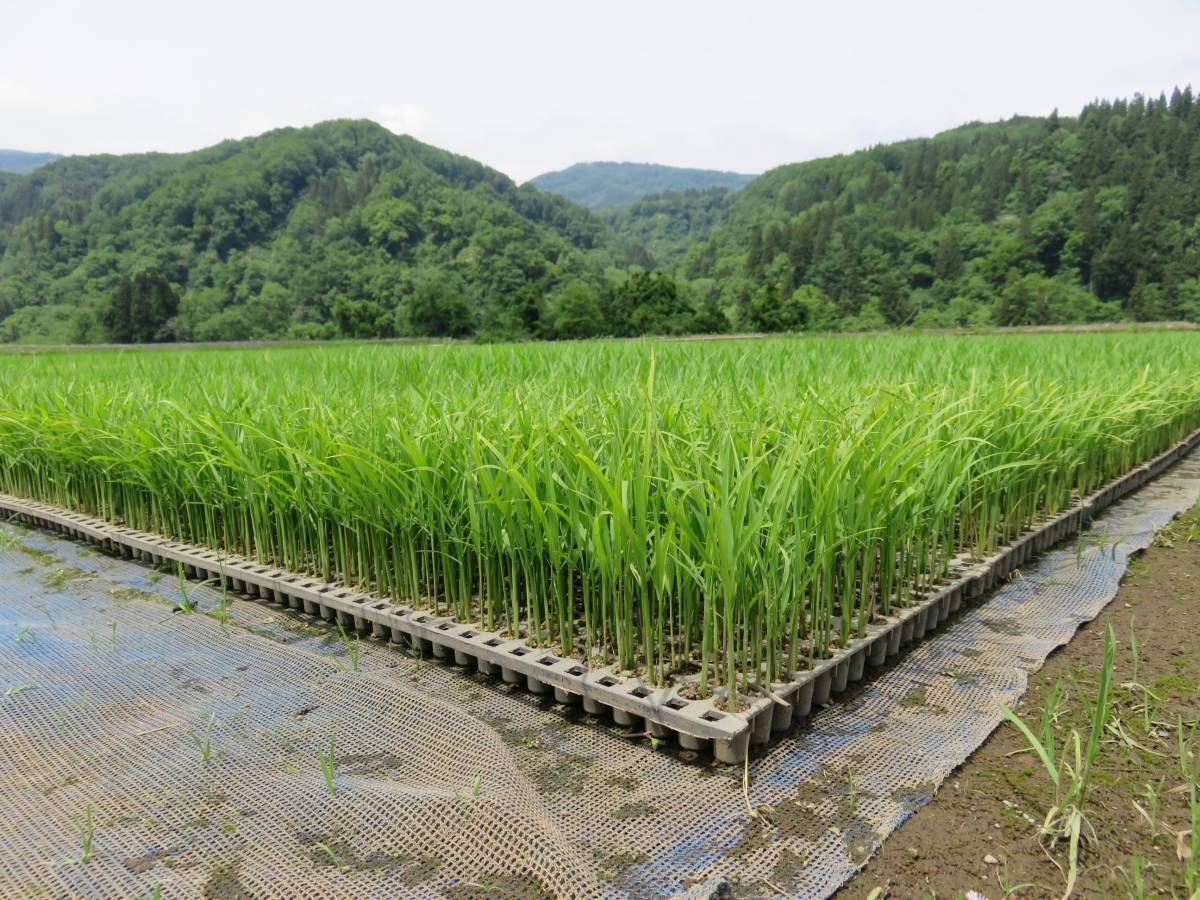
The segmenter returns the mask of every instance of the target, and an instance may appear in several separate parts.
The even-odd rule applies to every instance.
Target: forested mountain
[[[694,243],[707,240],[718,227],[728,223],[730,210],[735,194],[724,188],[716,187],[703,190],[689,190],[651,194],[632,204],[605,211],[602,216],[617,235],[629,258],[648,268],[675,266]]]
[[[25,174],[49,162],[61,158],[59,154],[47,153],[36,153],[24,151],[7,149],[0,149],[0,173]]]
[[[1189,88],[1165,97],[1090,103],[1078,117],[1021,117],[774,169],[735,193],[721,188],[657,193],[600,217],[567,200],[512,181],[492,169],[365,122],[332,122],[229,142],[191,154],[66,157],[24,175],[0,175],[0,340],[35,342],[474,335],[478,339],[566,338],[602,335],[1043,324],[1111,320],[1200,319],[1200,107]]]
[[[73,157],[54,162],[24,177],[7,176],[0,187],[0,340],[89,340],[129,333],[111,301],[119,285],[136,290],[125,317],[158,319],[149,330],[165,339],[231,339],[267,337],[389,336],[395,334],[463,335],[490,329],[504,335],[535,332],[543,297],[575,278],[599,284],[610,237],[603,223],[572,203],[514,182],[477,162],[393,134],[371,122],[340,121],[302,129],[285,129],[187,154]],[[160,289],[159,280],[169,285],[176,302]],[[155,277],[131,284],[138,273]]]
[[[597,211],[632,203],[650,195],[671,191],[704,191],[714,187],[735,191],[751,181],[756,176],[729,172],[673,167],[664,165],[621,162],[590,162],[576,164],[562,170],[537,176],[530,182],[543,191],[560,195],[592,210]]]
[[[736,328],[772,330],[985,324],[1014,325],[1121,319],[1200,319],[1200,107],[1189,88],[1165,97],[1090,103],[1078,117],[1015,118],[1005,123],[968,125],[930,138],[880,146],[857,153],[781,167],[756,178],[719,213],[707,239],[690,242],[687,228],[655,223],[656,232],[680,235],[680,242],[655,252],[660,261],[677,260],[674,273],[696,289],[713,292]],[[654,208],[616,223],[622,237],[643,233]]]

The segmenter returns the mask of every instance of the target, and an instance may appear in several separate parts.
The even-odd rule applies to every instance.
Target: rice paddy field
[[[663,685],[696,675],[700,697],[715,692],[734,711],[751,690],[800,672],[944,579],[956,555],[980,556],[1200,428],[1200,335],[1188,332],[1119,332],[490,346],[396,345],[84,352],[0,356],[0,489],[421,606]]]

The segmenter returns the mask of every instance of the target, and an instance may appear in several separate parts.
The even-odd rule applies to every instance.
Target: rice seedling
[[[1181,771],[1188,801],[1189,827],[1177,832],[1176,855],[1184,863],[1184,875],[1189,897],[1200,895],[1200,747],[1196,740],[1198,722],[1193,721],[1190,727],[1185,725],[1181,717],[1176,720],[1177,746]]]
[[[1146,736],[1151,733],[1155,717],[1163,702],[1163,698],[1142,683],[1139,678],[1139,668],[1141,664],[1141,656],[1135,628],[1135,620],[1131,618],[1130,625],[1130,645],[1132,668],[1131,680],[1120,685],[1132,695],[1140,694],[1141,698],[1140,702],[1134,704],[1134,709],[1141,709],[1141,733]],[[1139,744],[1136,746],[1144,752],[1157,753]]]
[[[209,611],[207,614],[214,618],[223,626],[226,624],[228,618],[229,604],[228,587],[226,578],[222,577],[220,580],[221,595],[216,608]]]
[[[335,775],[335,735],[331,730],[327,749],[323,748],[318,751],[318,762],[323,775],[327,790],[331,796],[335,796],[336,792],[334,779]]]
[[[1051,851],[1061,841],[1066,841],[1068,862],[1065,896],[1072,895],[1077,877],[1080,850],[1084,842],[1097,840],[1088,823],[1085,812],[1090,784],[1092,767],[1099,752],[1101,740],[1108,725],[1111,711],[1110,689],[1117,644],[1114,632],[1111,625],[1106,628],[1104,658],[1098,677],[1090,727],[1086,739],[1082,739],[1078,731],[1072,730],[1059,749],[1054,733],[1052,707],[1057,708],[1061,685],[1057,685],[1045,706],[1037,736],[1011,707],[998,703],[1001,713],[1023,736],[1055,788],[1055,801],[1048,811],[1040,829],[1040,835]]]
[[[337,624],[339,634],[346,656],[349,661],[349,669],[356,672],[359,671],[360,657],[360,651],[359,640],[357,635],[352,639],[348,634],[340,621]],[[342,663],[340,659],[335,656],[335,660],[340,667]]]
[[[1151,837],[1156,836],[1159,832],[1159,825],[1162,785],[1152,785],[1146,782],[1144,795],[1146,799],[1145,807],[1136,801],[1132,801],[1133,806],[1147,823]]]
[[[84,822],[80,826],[81,854],[79,858],[79,863],[86,864],[93,858],[94,828],[93,806],[89,803],[86,809]]]
[[[1144,900],[1148,895],[1144,876],[1142,870],[1142,858],[1137,854],[1133,854],[1131,861],[1131,868],[1128,872],[1122,867],[1117,867],[1117,871],[1121,872],[1126,894],[1132,900]]]
[[[991,551],[1200,427],[1200,337],[1184,332],[1065,335],[897,336],[857,339],[454,347],[382,346],[59,354],[0,358],[0,489],[412,604],[660,684],[683,683],[733,709],[865,632],[875,618],[900,611],[944,579],[957,561]],[[183,610],[193,608],[179,571]]]
[[[180,594],[180,598],[177,608],[185,613],[190,613],[194,611],[194,606],[189,593],[182,563],[177,563],[176,568],[177,582]]]
[[[203,734],[198,734],[194,729],[189,729],[188,735],[200,753],[203,763],[208,763],[213,755],[213,750],[211,737],[215,722],[215,713],[210,712],[205,724]]]
[[[460,792],[456,790],[455,795],[456,799],[466,799],[472,803],[477,799],[481,792],[482,786],[482,775],[476,775],[472,781],[467,794],[466,798],[464,798]]]
[[[1006,898],[1012,896],[1017,895],[1022,891],[1036,886],[1032,883],[1015,883],[1011,881],[1008,870],[1008,864],[1006,861],[1002,866],[996,869],[995,874],[1002,896]]]
[[[341,872],[349,870],[349,866],[342,864],[336,851],[326,843],[317,841],[314,845],[323,852],[330,863],[337,871]]]

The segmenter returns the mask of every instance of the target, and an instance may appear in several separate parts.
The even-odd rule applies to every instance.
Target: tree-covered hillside
[[[475,335],[483,339],[564,338],[615,335],[1046,324],[1116,320],[1200,319],[1200,107],[1189,88],[1163,98],[1091,103],[1078,117],[1016,118],[771,170],[736,193],[718,188],[654,194],[600,217],[567,200],[512,181],[481,164],[396,135],[371,122],[338,122],[274,132],[188,154],[74,157],[58,160],[26,175],[0,174],[0,341],[53,342]]]
[[[124,289],[133,317],[161,318],[147,330],[166,339],[238,339],[262,337],[388,336],[398,334],[463,335],[483,330],[515,335],[535,332],[545,296],[574,280],[600,285],[610,237],[603,223],[572,203],[514,182],[477,162],[395,135],[370,122],[340,121],[302,129],[286,129],[188,154],[72,157],[0,182],[0,340],[102,340],[127,331],[112,308]]]
[[[730,172],[673,167],[664,165],[623,162],[591,162],[575,164],[563,170],[542,174],[530,182],[541,190],[562,196],[589,209],[597,211],[633,203],[649,195],[672,191],[704,191],[714,187],[735,191],[751,181],[756,176]]]
[[[59,154],[47,153],[39,153],[7,149],[0,149],[0,173],[25,174],[49,162],[61,158]]]
[[[773,330],[981,324],[1015,325],[1123,319],[1200,319],[1200,107],[1189,88],[1163,98],[1091,103],[1078,117],[1015,118],[1005,123],[968,125],[931,138],[875,147],[867,151],[778,168],[758,177],[729,203],[705,240],[690,242],[687,228],[657,222],[656,231],[680,235],[679,243],[656,250],[660,261],[673,261],[677,277],[716,292],[735,328]],[[621,237],[645,232],[649,209],[617,223]]]
[[[608,210],[603,213],[605,221],[614,231],[629,258],[648,268],[675,266],[692,245],[708,239],[716,229],[728,223],[730,210],[735,194],[724,188],[711,188],[704,190],[689,190],[652,194],[630,205]]]

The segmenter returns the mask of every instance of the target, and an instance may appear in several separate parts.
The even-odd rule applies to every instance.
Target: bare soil
[[[1096,837],[1083,850],[1074,897],[1134,897],[1132,874],[1137,856],[1146,896],[1189,897],[1184,878],[1190,822],[1175,733],[1177,718],[1188,724],[1200,718],[1200,506],[1165,529],[1141,557],[1133,561],[1116,598],[1097,619],[1081,628],[1072,642],[1051,655],[1017,710],[1035,732],[1046,698],[1060,680],[1067,694],[1057,726],[1059,741],[1076,728],[1086,740],[1097,675],[1103,660],[1105,630],[1111,625],[1119,642],[1112,684],[1113,717],[1140,748],[1121,739],[1111,726],[1101,747],[1084,813]],[[945,782],[934,799],[890,837],[864,870],[838,893],[844,898],[886,897],[957,898],[974,891],[984,897],[1063,897],[1067,856],[1064,845],[1047,851],[1039,840],[1038,830],[1054,800],[1053,786],[1017,730],[1006,723]],[[1151,702],[1148,728],[1145,692],[1134,683],[1130,633],[1135,633],[1139,654],[1136,682],[1161,699]]]

